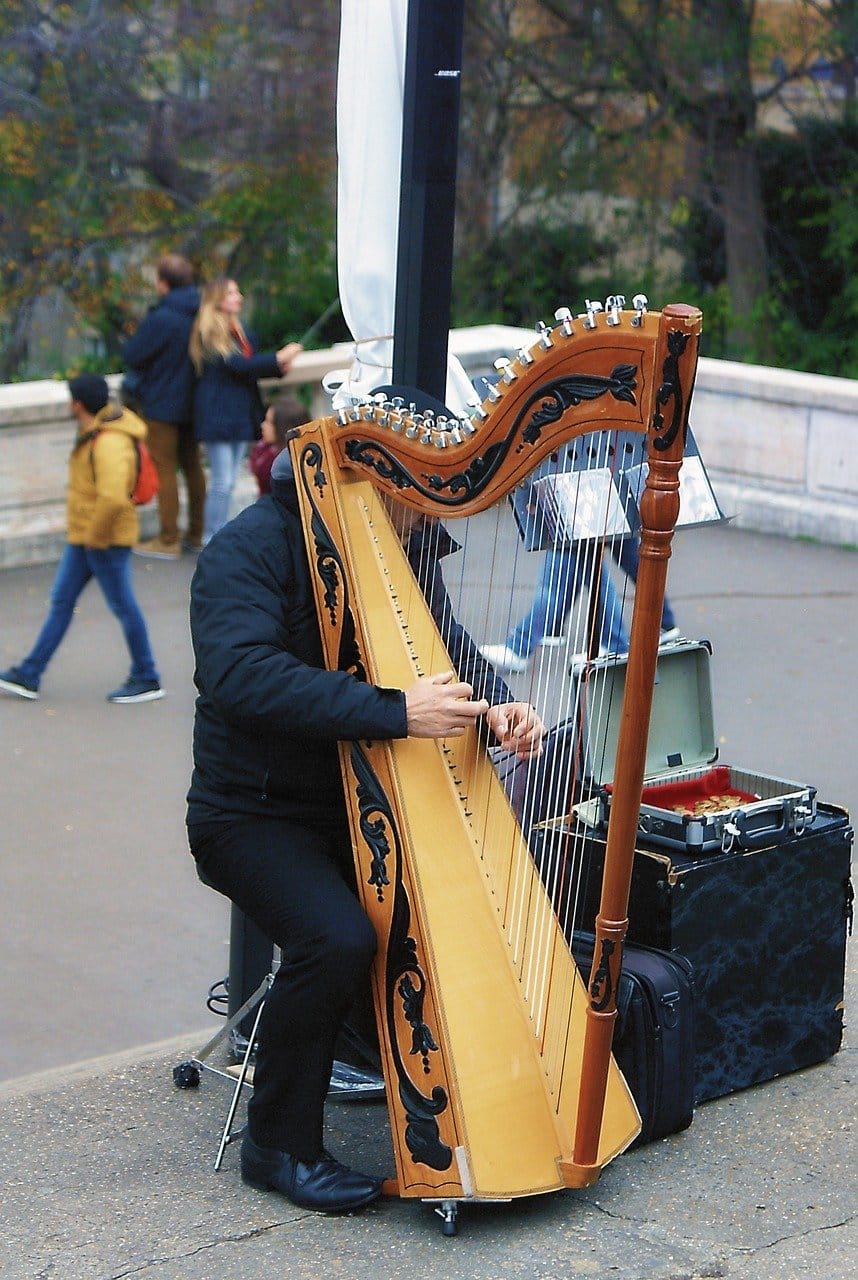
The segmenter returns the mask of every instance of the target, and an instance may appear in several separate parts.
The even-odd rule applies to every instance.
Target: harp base
[[[571,1189],[580,1189],[592,1185],[599,1179],[603,1165],[578,1164],[573,1161],[558,1161],[558,1167],[565,1186]]]

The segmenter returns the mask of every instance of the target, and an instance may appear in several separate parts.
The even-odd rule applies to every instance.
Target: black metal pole
[[[446,370],[450,316],[464,0],[409,0],[405,74],[397,270],[394,321],[393,383],[417,388],[444,402],[446,389]]]

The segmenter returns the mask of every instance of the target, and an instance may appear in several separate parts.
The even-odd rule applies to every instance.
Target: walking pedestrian
[[[0,672],[0,689],[30,701],[38,698],[41,678],[71,623],[77,601],[90,579],[95,577],[107,603],[121,625],[131,659],[130,674],[124,683],[106,695],[109,702],[121,704],[151,701],[164,697],[153,657],[145,621],[133,591],[131,575],[131,549],[138,539],[138,516],[130,495],[136,482],[138,458],[135,442],[146,437],[146,424],[130,410],[110,403],[106,379],[95,374],[82,374],[69,380],[71,411],[79,426],[70,458],[67,495],[67,541],[54,578],[48,615],[29,654],[20,664]]]

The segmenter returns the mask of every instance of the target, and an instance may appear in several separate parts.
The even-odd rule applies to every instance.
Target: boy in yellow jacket
[[[67,498],[67,540],[52,587],[50,609],[31,653],[19,664],[0,673],[0,689],[25,699],[38,699],[41,677],[69,627],[78,598],[91,578],[95,577],[113,614],[118,618],[131,656],[131,671],[125,683],[107,695],[107,701],[120,704],[150,701],[164,697],[152,654],[145,621],[134,594],[131,579],[131,547],[138,541],[139,519],[130,496],[136,481],[138,461],[134,440],[146,438],[146,424],[130,411],[109,403],[107,380],[95,374],[82,374],[69,380],[72,414],[78,421],[78,433],[70,456]]]

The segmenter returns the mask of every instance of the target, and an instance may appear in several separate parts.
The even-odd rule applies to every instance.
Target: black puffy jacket
[[[404,738],[407,730],[405,692],[368,685],[347,670],[326,671],[293,480],[275,475],[271,493],[243,511],[217,534],[200,555],[191,586],[190,617],[198,693],[194,730],[194,767],[189,794],[189,821],[204,820],[213,813],[247,812],[311,819],[327,806],[343,804],[337,740]],[[510,701],[509,689],[486,664],[466,632],[451,620],[449,602],[442,582],[437,558],[456,548],[440,525],[433,525],[427,555],[427,528],[420,525],[407,549],[437,621],[447,635],[449,653],[460,675],[492,703]],[[346,669],[354,655],[354,636],[346,618],[341,666]]]

